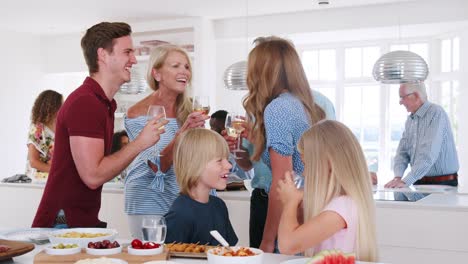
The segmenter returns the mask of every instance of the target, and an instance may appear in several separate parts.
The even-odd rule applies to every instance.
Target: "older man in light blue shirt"
[[[458,184],[457,174],[459,167],[457,153],[449,119],[446,113],[442,107],[427,101],[427,97],[424,82],[402,84],[399,89],[400,99],[400,104],[404,105],[410,114],[405,124],[405,130],[399,144],[394,161],[394,172],[395,178],[384,186],[388,188],[399,188],[408,186],[412,184],[439,184],[457,186]],[[402,177],[409,164],[412,170],[404,177]]]

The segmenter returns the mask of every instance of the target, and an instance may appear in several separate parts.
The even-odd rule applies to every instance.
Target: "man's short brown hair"
[[[85,34],[81,40],[81,45],[86,63],[87,63],[90,74],[95,73],[99,71],[97,60],[97,51],[99,48],[103,48],[109,52],[113,52],[114,40],[121,37],[128,36],[132,33],[131,28],[127,23],[119,22],[102,22],[95,25],[88,29]]]

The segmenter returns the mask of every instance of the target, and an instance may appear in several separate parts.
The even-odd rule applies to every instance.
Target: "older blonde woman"
[[[141,220],[146,215],[163,215],[167,212],[179,193],[179,187],[177,183],[173,167],[173,154],[174,142],[180,133],[195,127],[203,127],[205,122],[209,117],[199,112],[193,112],[192,104],[187,94],[187,88],[192,78],[192,70],[189,57],[183,49],[175,45],[168,44],[157,47],[151,52],[147,74],[147,81],[153,92],[130,108],[124,120],[125,125],[130,141],[134,140],[147,122],[146,113],[150,105],[160,105],[164,106],[169,123],[165,126],[165,133],[161,135],[161,140],[155,145],[161,156],[154,156],[154,147],[149,148],[141,153],[130,166],[125,181],[125,211],[128,215],[130,230],[133,237],[141,238]]]

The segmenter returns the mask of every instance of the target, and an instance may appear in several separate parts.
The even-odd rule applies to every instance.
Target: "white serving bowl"
[[[213,248],[207,251],[208,264],[262,264],[264,253],[262,250],[254,248],[249,248],[253,252],[257,255],[251,256],[224,256],[214,253],[217,252],[224,252],[225,248],[216,247],[218,248]],[[231,247],[232,250],[237,251],[242,247]],[[247,248],[249,247],[245,247],[243,248]]]
[[[87,247],[85,252],[91,255],[102,255],[100,256],[109,255],[118,254],[122,252],[122,246],[114,248],[99,249],[95,248],[91,248]]]
[[[59,245],[57,244],[53,244],[51,245],[50,245],[45,248],[45,252],[50,255],[67,255],[76,254],[81,252],[81,248],[79,246],[77,247],[71,248],[57,249],[52,247]]]
[[[164,250],[164,246],[162,245],[161,244],[159,248],[149,249],[134,249],[130,244],[128,247],[128,253],[132,255],[142,255],[140,256],[154,255],[161,254]]]
[[[49,232],[49,239],[52,244],[57,244],[61,243],[66,244],[78,244],[82,248],[86,248],[89,242],[94,242],[106,240],[114,241],[118,233],[115,229],[95,228],[73,228],[71,229],[62,229],[55,231]],[[86,233],[91,234],[95,234],[99,233],[103,234],[107,234],[109,235],[87,238],[67,238],[57,236],[67,233],[71,232]]]

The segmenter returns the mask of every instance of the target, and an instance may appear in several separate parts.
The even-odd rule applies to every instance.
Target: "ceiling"
[[[114,0],[44,0],[40,1],[32,0],[15,0],[13,1],[2,1],[0,12],[0,30],[4,30],[37,34],[58,34],[83,31],[90,26],[101,21],[124,21],[130,23],[161,19],[168,19],[194,17],[204,17],[212,19],[218,19],[248,16],[254,16],[332,8],[344,8],[348,7],[414,1],[416,0],[329,0],[330,4],[325,6],[318,4],[318,0],[185,0],[136,0],[132,1]]]

